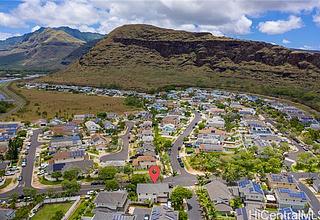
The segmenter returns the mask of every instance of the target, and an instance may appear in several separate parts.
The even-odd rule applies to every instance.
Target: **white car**
[[[38,173],[38,175],[44,175],[45,173],[45,171],[44,170],[40,170]]]

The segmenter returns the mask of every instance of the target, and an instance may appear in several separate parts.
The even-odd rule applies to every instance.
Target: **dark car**
[[[18,181],[22,181],[23,177],[21,176],[19,176],[18,179]]]
[[[90,184],[93,185],[103,185],[106,184],[102,181],[94,181]]]

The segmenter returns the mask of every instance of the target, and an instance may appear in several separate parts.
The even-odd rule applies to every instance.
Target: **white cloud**
[[[287,44],[291,43],[291,41],[289,41],[289,40],[284,38],[282,41],[282,43]]]
[[[34,32],[40,29],[41,27],[38,25],[37,25],[33,27],[31,31],[32,32]]]
[[[5,40],[11,37],[18,36],[20,36],[20,34],[15,33],[17,34],[10,33],[0,32],[0,40]]]
[[[25,24],[22,20],[17,17],[13,16],[13,15],[0,12],[0,26],[9,27],[14,27],[18,28],[19,27],[23,27]]]
[[[302,18],[295,16],[291,15],[288,20],[282,20],[272,21],[260,22],[258,26],[258,28],[260,32],[272,35],[275,34],[282,34],[289,31],[300,28],[303,26]]]
[[[318,25],[320,25],[320,12],[317,13],[317,14],[313,16],[313,21]]]
[[[313,47],[308,45],[304,45],[298,49],[307,50],[313,50],[317,49]]]
[[[252,18],[261,16],[268,11],[279,11],[288,13],[292,13],[296,15],[302,12],[311,11],[316,7],[320,7],[319,0],[288,1],[284,0],[274,1],[255,1],[233,0],[231,1],[219,0],[210,1],[206,0],[137,0],[139,1],[102,0],[23,0],[17,8],[7,13],[1,14],[12,22],[2,22],[0,13],[0,25],[14,27],[10,24],[21,25],[21,23],[34,23],[40,26],[47,26],[51,27],[66,26],[77,28],[83,31],[97,31],[103,33],[107,33],[117,27],[124,24],[139,23],[144,23],[156,25],[162,27],[181,29],[193,31],[209,31],[217,35],[234,34],[245,34],[250,33],[252,25]],[[270,22],[280,22],[278,21],[268,21],[260,25],[268,26]]]

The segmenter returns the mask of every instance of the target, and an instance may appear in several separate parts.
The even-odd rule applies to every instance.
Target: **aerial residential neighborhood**
[[[82,196],[77,200],[70,200],[71,205],[65,218],[100,219],[180,219],[186,216],[200,215],[207,219],[218,218],[234,219],[255,218],[261,213],[281,213],[288,210],[292,213],[311,210],[316,217],[320,207],[318,198],[319,186],[319,160],[316,156],[318,149],[318,139],[311,141],[304,135],[309,132],[318,132],[319,122],[309,113],[287,103],[241,93],[234,93],[217,90],[207,90],[196,88],[190,88],[183,90],[172,90],[155,94],[149,94],[130,91],[112,90],[114,95],[136,100],[144,108],[140,110],[126,113],[122,115],[110,112],[99,112],[95,115],[91,114],[74,115],[69,118],[40,118],[32,122],[0,122],[2,158],[1,167],[4,171],[1,178],[1,188],[2,204],[10,215],[19,215],[20,209],[12,209],[12,203],[27,204],[40,198],[59,198],[68,200],[74,196]],[[54,88],[51,84],[50,89],[55,89],[60,92],[78,92],[98,96],[111,96],[108,89],[98,91],[94,88],[73,87],[58,85]],[[156,184],[151,182],[147,171],[153,166],[160,166],[161,174]],[[46,85],[29,83],[20,86],[30,89],[46,90]],[[29,217],[35,214],[30,211]]]

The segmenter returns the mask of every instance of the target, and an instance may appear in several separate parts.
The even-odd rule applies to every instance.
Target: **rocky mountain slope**
[[[223,37],[217,37],[207,33],[194,33],[160,28],[148,25],[125,25],[114,30],[104,39],[100,41],[86,54],[64,71],[49,76],[42,79],[47,82],[90,85],[99,86],[115,86],[127,89],[152,90],[169,86],[193,86],[226,88],[279,96],[286,96],[296,100],[301,100],[307,104],[320,109],[319,93],[320,89],[320,53],[315,53],[288,49],[283,47],[262,42],[246,41]]]
[[[58,28],[41,28],[33,33],[29,33],[19,37],[10,38],[4,41],[0,41],[0,69],[24,69],[47,70],[54,70],[63,68],[62,60],[77,49],[83,46],[89,47],[86,44],[93,46],[91,42],[102,38],[103,36],[99,34],[81,32],[77,30],[66,27],[62,27]],[[73,57],[71,58],[76,59],[81,56]],[[70,63],[75,60],[69,60]]]

